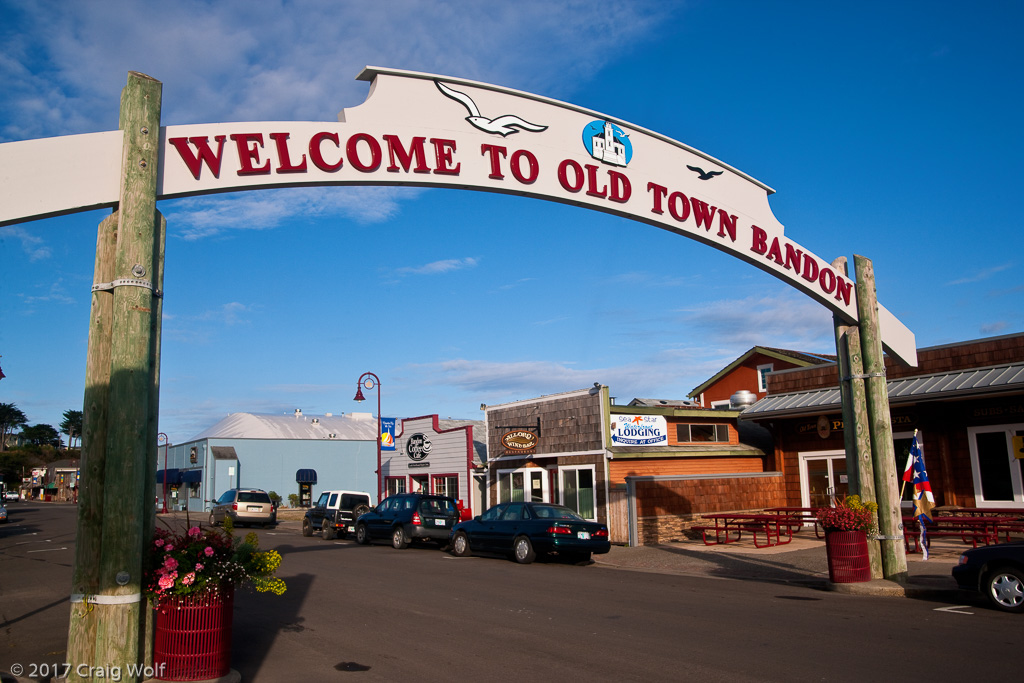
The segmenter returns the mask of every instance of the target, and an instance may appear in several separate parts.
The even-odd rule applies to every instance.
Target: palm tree
[[[27,424],[28,420],[24,413],[12,403],[0,403],[0,451],[6,450],[7,435],[13,434],[14,430]]]
[[[64,419],[60,425],[61,432],[69,434],[68,449],[75,447],[75,439],[80,438],[82,433],[83,411],[75,410],[68,410],[63,413]]]

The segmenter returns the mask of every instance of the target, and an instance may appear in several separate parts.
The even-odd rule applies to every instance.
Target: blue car
[[[577,562],[589,561],[593,553],[607,553],[611,549],[607,525],[585,520],[572,510],[563,506],[547,503],[510,502],[497,505],[470,521],[461,522],[453,527],[451,534],[451,552],[461,558],[477,552],[505,554],[522,564],[530,563],[540,554],[556,553],[561,557]]]

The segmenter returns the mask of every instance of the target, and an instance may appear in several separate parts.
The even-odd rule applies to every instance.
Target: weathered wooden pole
[[[87,600],[98,593],[98,568],[102,535],[103,502],[110,361],[110,341],[113,294],[105,285],[113,280],[114,260],[117,236],[117,214],[113,213],[99,224],[93,284],[102,288],[93,290],[88,343],[78,501],[76,547],[67,653],[67,661],[72,664],[70,675],[75,677],[75,664],[94,662],[97,613]]]
[[[902,517],[896,477],[895,457],[881,337],[878,322],[878,310],[873,267],[870,259],[854,254],[857,300],[861,346],[864,362],[864,370],[875,487],[875,499],[878,505],[879,537],[883,578],[904,582],[907,577],[906,553],[903,543]]]
[[[834,316],[839,379],[842,402],[843,429],[847,469],[850,485],[848,490],[851,495],[858,495],[864,501],[876,501],[870,436],[859,328],[855,325],[848,325]],[[871,538],[868,543],[869,560],[872,578],[883,578],[879,542]],[[831,265],[844,274],[848,273],[846,257],[839,257]]]
[[[154,323],[154,279],[163,273],[157,257],[162,250],[156,206],[156,185],[159,162],[161,83],[141,73],[131,72],[122,94],[120,127],[124,134],[122,152],[122,176],[117,216],[117,236],[111,279],[104,286],[112,291],[105,460],[99,480],[83,482],[102,499],[102,523],[95,572],[95,591],[86,597],[86,609],[91,609],[96,629],[94,649],[89,659],[80,634],[68,635],[82,660],[69,660],[73,681],[79,664],[116,668],[126,674],[143,662],[146,639],[142,592],[143,557],[150,535],[153,501],[148,478],[155,477],[155,428],[150,423],[155,414],[150,398],[155,389],[157,341],[152,338],[159,329]],[[76,568],[76,575],[91,576],[85,568]],[[128,674],[123,680],[137,680]]]

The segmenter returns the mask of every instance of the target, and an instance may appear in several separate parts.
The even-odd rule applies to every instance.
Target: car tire
[[[211,511],[209,518],[209,526],[214,527],[218,526],[218,522],[217,524],[214,514]]]
[[[370,541],[367,528],[365,524],[359,524],[356,526],[355,535],[356,541],[358,544],[365,545],[369,544]]]
[[[536,557],[536,554],[528,537],[524,536],[518,536],[513,543],[513,556],[516,562],[523,564],[528,564],[533,562]]]
[[[409,544],[409,540],[406,535],[403,527],[401,525],[394,527],[392,534],[392,546],[396,549],[403,549],[407,548]]]
[[[355,507],[352,511],[353,519],[358,519],[358,517],[371,511],[370,507],[364,504],[360,504]]]
[[[322,527],[322,536],[323,540],[333,540],[335,537],[335,531],[333,526],[325,522]]]
[[[308,519],[304,519],[302,524],[302,528],[301,532],[304,537],[311,537],[313,532],[311,524]]]
[[[1024,612],[1024,571],[1009,567],[1002,567],[995,570],[986,575],[984,582],[984,592],[994,607],[1003,611],[1019,613]]]
[[[454,537],[451,544],[451,550],[452,554],[458,557],[465,557],[471,555],[472,551],[467,534],[465,532],[459,531]]]

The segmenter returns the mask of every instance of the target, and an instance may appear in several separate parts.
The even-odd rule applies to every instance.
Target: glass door
[[[849,483],[844,452],[832,453],[800,454],[803,507],[825,507],[832,506],[836,498],[842,499],[847,495]]]

